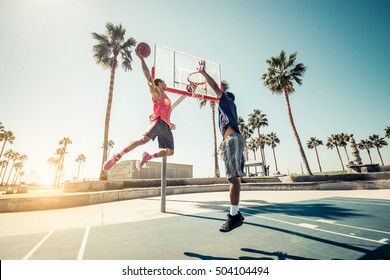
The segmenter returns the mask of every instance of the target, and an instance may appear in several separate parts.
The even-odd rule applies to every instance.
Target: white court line
[[[327,201],[330,200],[332,202],[337,203],[341,203],[358,204],[370,205],[383,206],[390,206],[390,204],[382,203],[370,203],[368,202],[352,201],[340,199],[335,199],[329,198],[325,200]]]
[[[319,219],[318,220],[301,217],[297,216],[282,214],[274,212],[264,210],[260,210],[256,209],[255,211],[259,211],[261,212],[274,214],[287,217],[292,217],[298,219],[314,222],[318,222],[322,223],[331,224],[337,226],[350,228],[367,231],[379,233],[390,234],[390,232],[383,231],[372,229],[365,228],[352,226],[343,224],[336,223],[335,221],[331,221],[327,220]],[[246,211],[242,211],[240,212],[244,212]],[[249,207],[248,207],[249,209],[251,208]]]
[[[83,254],[84,256],[85,249],[89,234],[90,228],[91,227],[87,226],[85,231],[83,239],[81,245],[78,255],[77,260],[82,260],[83,258]]]
[[[387,244],[387,242],[384,242],[383,239],[378,241],[379,240],[375,240],[361,237],[355,236],[353,236],[346,234],[336,232],[325,230],[319,228],[311,227],[310,229],[327,233],[338,235],[355,239],[358,239],[366,241],[375,242],[373,243]],[[296,224],[284,221],[271,218],[258,215],[253,215],[255,216],[264,219],[266,219],[282,223],[299,227],[303,227],[302,226],[301,224]]]
[[[22,260],[27,260],[40,248],[43,244],[53,233],[53,231],[50,231],[39,243],[35,246],[34,247]]]

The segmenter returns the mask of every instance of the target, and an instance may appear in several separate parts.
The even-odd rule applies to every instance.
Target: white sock
[[[239,210],[239,205],[231,205],[230,208],[230,215],[233,216],[237,215]]]

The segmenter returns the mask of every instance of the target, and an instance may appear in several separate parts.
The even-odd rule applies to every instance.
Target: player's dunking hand
[[[199,65],[198,72],[200,73],[204,73],[205,71],[206,64],[205,60],[201,60],[200,62],[199,60]]]

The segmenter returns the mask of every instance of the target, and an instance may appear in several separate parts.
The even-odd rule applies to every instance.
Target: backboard
[[[155,47],[154,62],[154,66],[152,70],[152,74],[153,78],[159,78],[165,81],[168,90],[166,91],[191,97],[195,96],[188,89],[189,82],[188,79],[191,73],[196,72],[199,65],[200,60],[206,60],[206,72],[219,84],[221,84],[220,69],[220,64],[189,54],[165,46],[157,45],[156,43]],[[199,85],[196,90],[196,94],[198,98],[205,99],[211,101],[219,101],[215,93],[209,85],[206,82],[205,84]],[[201,78],[205,82],[203,75]]]

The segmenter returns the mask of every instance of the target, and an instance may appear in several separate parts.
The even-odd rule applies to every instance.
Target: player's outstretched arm
[[[144,59],[140,53],[136,48],[135,51],[136,54],[139,58],[140,59],[143,73],[149,84],[150,87],[152,83],[153,85],[153,80],[150,74],[149,69]]]
[[[223,92],[222,91],[219,86],[211,76],[207,73],[205,69],[206,65],[206,62],[203,60],[202,59],[199,63],[199,65],[198,72],[204,76],[207,82],[214,91],[219,99],[220,98],[221,98]]]
[[[143,73],[148,83],[150,93],[152,94],[153,98],[157,101],[159,101],[161,97],[161,90],[156,86],[155,86],[148,67],[144,59],[140,53],[136,48],[135,51],[136,54],[140,59]]]

